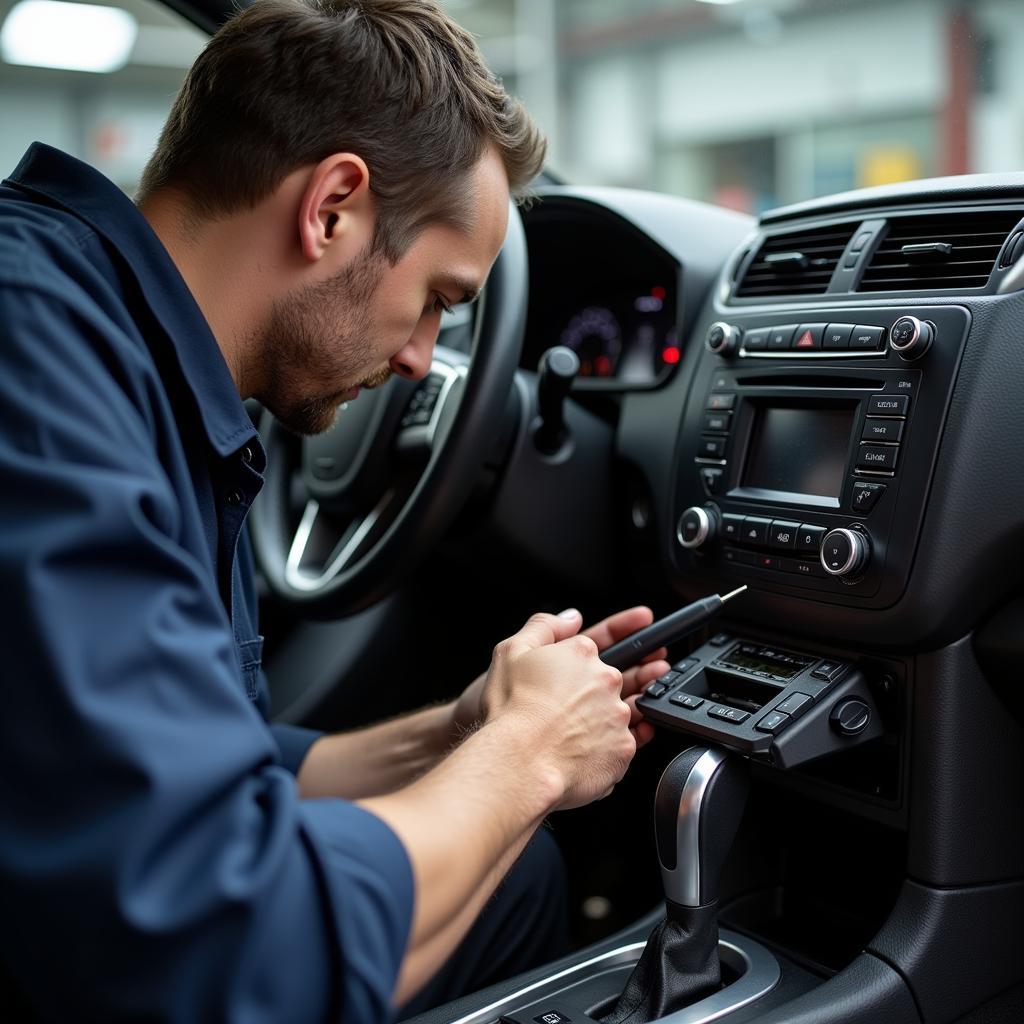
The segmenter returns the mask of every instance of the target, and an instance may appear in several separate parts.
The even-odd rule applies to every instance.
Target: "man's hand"
[[[667,649],[663,648],[652,653],[639,664],[622,673],[622,698],[631,709],[630,728],[639,749],[654,736],[654,727],[643,718],[636,706],[637,697],[649,683],[669,670],[670,666],[665,660]],[[581,634],[595,641],[598,651],[602,651],[620,640],[653,622],[653,614],[650,608],[638,606],[617,613],[588,628]],[[473,681],[451,708],[453,730],[458,736],[474,728],[483,721],[483,700],[490,673],[485,671]]]

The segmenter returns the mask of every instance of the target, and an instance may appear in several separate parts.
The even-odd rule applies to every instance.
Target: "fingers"
[[[631,714],[629,728],[634,737],[638,750],[652,740],[655,733],[655,729],[652,723],[643,718],[642,712],[636,706],[637,694],[626,699],[626,703],[629,707]]]
[[[671,670],[668,662],[664,660],[654,660],[628,670],[623,673],[623,687],[622,692],[624,697],[641,692],[648,684]]]
[[[536,613],[529,618],[523,628],[505,643],[512,645],[526,647],[531,649],[548,645],[569,638],[578,632],[582,623],[582,617],[577,609],[568,609],[557,615],[546,613]]]
[[[585,630],[585,634],[595,640],[600,651],[607,647],[653,622],[653,612],[647,606],[638,606],[615,613]]]

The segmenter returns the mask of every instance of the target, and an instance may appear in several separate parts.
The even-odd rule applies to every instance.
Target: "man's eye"
[[[453,313],[452,306],[445,300],[443,296],[436,295],[434,301],[429,308],[432,313]]]

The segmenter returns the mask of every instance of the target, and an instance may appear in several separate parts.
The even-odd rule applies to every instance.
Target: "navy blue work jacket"
[[[293,775],[316,734],[266,724],[252,564],[243,522],[262,481],[265,455],[209,326],[165,249],[133,203],[92,167],[37,143],[0,188],[0,630],[3,697],[0,732],[0,986],[0,1000],[18,995],[39,1017],[56,1021],[377,1022],[391,1017],[390,996],[407,940],[414,897],[408,856],[394,833],[375,816],[341,799],[300,800]]]

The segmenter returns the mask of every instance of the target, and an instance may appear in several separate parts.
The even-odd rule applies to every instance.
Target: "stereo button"
[[[905,416],[909,405],[909,395],[874,395],[869,401],[867,412],[869,416],[883,415],[888,416]]]
[[[857,467],[863,469],[868,469],[890,471],[894,470],[897,460],[898,446],[881,447],[862,443],[859,451]]]
[[[822,539],[826,532],[826,528],[808,524],[802,524],[798,529],[796,549],[798,553],[818,556]]]
[[[850,339],[855,325],[847,324],[829,324],[826,329],[823,338],[823,348],[827,350],[844,349],[848,349],[850,344]]]
[[[886,442],[898,442],[901,438],[905,421],[900,419],[874,418],[868,417],[865,422],[862,439]]]
[[[706,408],[713,411],[722,411],[731,410],[734,406],[736,397],[734,393],[713,393],[708,396]]]
[[[854,484],[851,501],[851,506],[854,511],[861,512],[867,512],[872,509],[887,487],[883,484],[860,481]]]
[[[885,329],[881,327],[856,325],[853,331],[850,340],[850,348],[864,350],[878,350],[884,347]]]
[[[768,545],[768,533],[772,520],[755,517],[746,517],[741,532],[741,541],[749,546],[764,547]]]
[[[768,341],[768,349],[777,351],[790,348],[792,339],[795,329],[795,325],[785,325],[769,328]]]
[[[750,330],[744,335],[743,346],[744,350],[749,351],[760,351],[765,350],[768,346],[769,328],[757,328],[759,329]]]
[[[744,516],[732,514],[724,514],[721,518],[721,532],[723,539],[734,542],[740,539]]]
[[[710,436],[703,436],[700,441],[699,452],[700,457],[705,458],[723,459],[725,456],[725,447],[726,439],[722,437]]]
[[[796,547],[797,535],[800,527],[798,523],[779,521],[772,521],[769,536],[769,546],[774,549],[783,550],[791,550]]]
[[[703,425],[703,431],[706,433],[728,433],[731,426],[731,413],[727,412],[712,412],[704,414]]]

